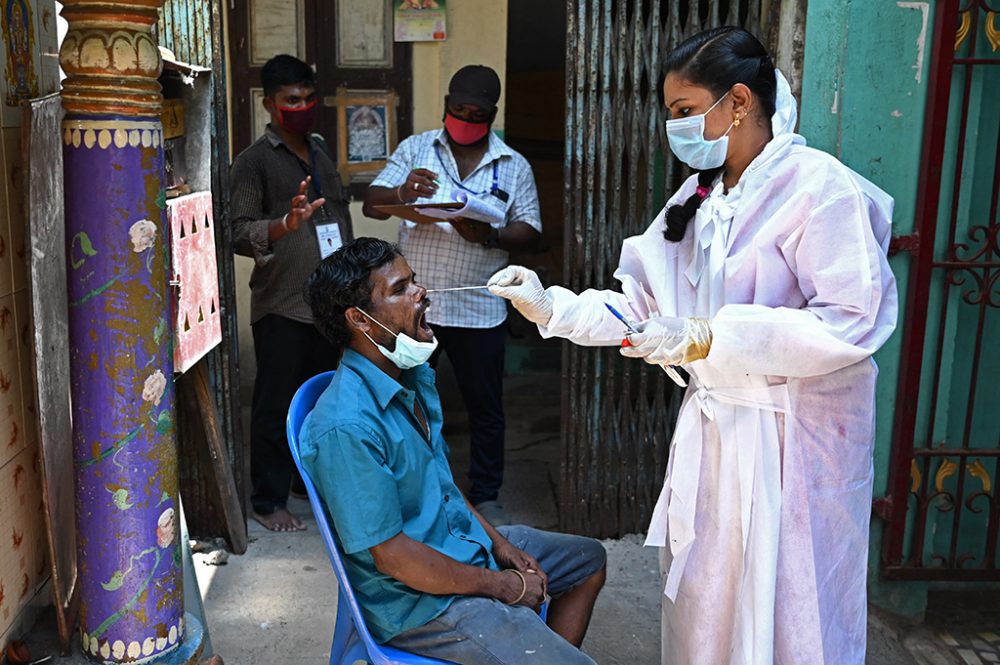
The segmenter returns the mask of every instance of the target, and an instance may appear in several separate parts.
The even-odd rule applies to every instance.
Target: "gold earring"
[[[741,120],[742,119],[738,116],[736,116],[733,123],[734,125],[734,127],[739,127]]]

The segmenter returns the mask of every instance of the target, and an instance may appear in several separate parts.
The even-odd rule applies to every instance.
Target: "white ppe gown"
[[[710,318],[714,337],[708,357],[685,366],[691,377],[672,442],[664,487],[650,524],[647,544],[663,547],[663,661],[664,665],[862,665],[865,659],[867,554],[873,470],[875,364],[870,357],[894,330],[897,310],[896,283],[886,260],[893,200],[832,157],[809,147],[793,132],[794,109],[775,121],[775,136],[728,193],[719,182],[700,207],[680,243],[665,241],[662,211],[644,234],[625,240],[616,276],[623,292],[589,290],[578,295],[560,287],[549,288],[554,315],[539,331],[584,345],[619,345],[625,328],[604,306],[608,302],[637,321],[654,315]],[[693,175],[666,205],[684,202],[698,185]]]

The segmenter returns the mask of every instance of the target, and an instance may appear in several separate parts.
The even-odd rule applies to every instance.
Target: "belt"
[[[670,461],[664,485],[654,509],[645,545],[663,547],[669,543],[672,559],[667,575],[664,593],[673,601],[676,596],[695,537],[695,516],[699,485],[704,436],[702,415],[717,424],[723,453],[734,455],[738,466],[743,551],[745,556],[753,502],[755,469],[761,452],[777,455],[777,446],[760,446],[763,438],[778,440],[777,423],[773,424],[769,433],[759,416],[761,411],[787,414],[790,410],[787,385],[762,385],[727,388],[709,388],[695,384],[679,415],[671,448]],[[771,491],[776,491],[780,503],[780,478],[775,478]],[[780,519],[778,514],[759,514],[756,519]],[[721,404],[743,407],[735,409],[718,409]]]

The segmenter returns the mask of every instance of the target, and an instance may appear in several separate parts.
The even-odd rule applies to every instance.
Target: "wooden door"
[[[392,3],[388,0],[244,0],[233,4],[229,16],[232,71],[234,156],[260,136],[268,120],[262,105],[263,92],[260,82],[260,70],[267,60],[280,53],[291,54],[310,64],[316,72],[318,92],[321,99],[332,97],[342,85],[353,90],[393,91],[400,102],[396,110],[396,136],[408,136],[412,131],[412,71],[410,45],[392,41]],[[335,154],[338,139],[336,109],[328,104],[322,104],[315,131],[323,135]],[[361,180],[350,184],[350,192],[356,198],[362,196],[367,183]]]

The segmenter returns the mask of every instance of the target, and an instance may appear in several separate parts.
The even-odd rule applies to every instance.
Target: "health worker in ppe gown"
[[[578,294],[557,286],[544,290],[533,272],[513,265],[492,276],[491,292],[509,299],[547,337],[563,337],[583,346],[617,345],[625,327],[606,307],[608,303],[638,324],[622,354],[662,366],[681,365],[691,376],[672,441],[665,482],[650,523],[646,544],[663,548],[663,662],[670,665],[862,665],[865,655],[868,528],[872,493],[876,366],[871,357],[896,327],[897,303],[895,280],[886,261],[893,199],[831,156],[811,148],[793,131],[797,114],[789,86],[757,39],[742,29],[724,26],[687,39],[668,57],[664,87],[669,144],[678,158],[700,172],[688,179],[642,235],[625,240],[616,274],[622,292],[588,290]]]

